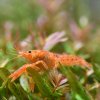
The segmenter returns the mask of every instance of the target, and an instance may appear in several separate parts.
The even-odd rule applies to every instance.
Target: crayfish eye
[[[31,51],[31,50],[27,52],[30,53],[31,53]]]

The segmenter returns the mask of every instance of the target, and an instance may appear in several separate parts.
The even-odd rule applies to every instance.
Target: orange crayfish
[[[37,66],[40,65],[42,65],[42,68],[47,69],[51,68],[50,69],[61,67],[60,66],[60,64],[65,66],[69,66],[78,65],[83,67],[90,68],[91,66],[91,64],[90,64],[80,57],[72,55],[62,54],[58,54],[43,50],[31,50],[29,51],[25,51],[19,52],[19,55],[23,57],[24,57],[30,61],[31,61],[31,63],[23,65],[23,66],[9,76],[10,79],[11,77],[12,81],[13,81],[19,77],[23,72],[25,72],[28,67],[31,67],[37,70],[41,70],[41,66]]]

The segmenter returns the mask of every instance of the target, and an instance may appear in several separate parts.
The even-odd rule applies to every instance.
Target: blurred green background
[[[81,56],[89,62],[98,66],[100,65],[100,12],[100,0],[0,0],[0,69],[4,68],[10,72],[12,72],[19,68],[20,67],[27,62],[20,58],[10,61],[10,60],[17,56],[18,51],[28,50],[33,49],[43,49],[52,51],[58,53],[64,53],[77,55]],[[17,93],[11,92],[14,89],[10,88],[10,92],[8,91],[9,89],[7,88],[8,90],[0,90],[1,92],[4,91],[3,92],[0,96],[4,98],[2,100],[6,100],[5,98],[10,98],[11,94],[11,93],[15,95],[15,97],[19,97]],[[97,80],[99,85],[100,70],[99,66],[93,69],[95,69],[95,74],[93,75]],[[32,95],[29,91],[28,94],[28,99],[31,100],[36,97],[37,99],[35,100],[41,100],[36,95],[32,96]],[[0,81],[1,88],[4,81],[2,78],[3,74],[1,74]],[[97,92],[98,95],[94,96],[95,97],[100,99],[99,95],[100,93],[100,92]],[[15,86],[15,90],[17,88],[15,84],[14,84],[9,87],[13,87]],[[25,100],[20,97],[20,99],[18,100]],[[3,70],[1,70],[1,72],[6,72]],[[83,99],[76,99],[79,100],[85,100]],[[20,84],[19,83],[18,80],[16,83]],[[8,95],[5,95],[7,91]],[[99,87],[98,89],[94,91],[98,91]],[[42,79],[40,78],[39,82]],[[93,93],[93,95],[96,94],[96,93]],[[10,99],[8,100],[12,100],[14,99]]]
[[[40,0],[0,0],[0,48],[2,49],[3,44],[8,40],[9,41],[13,41],[14,44],[16,41],[16,44],[23,39],[27,38],[30,34],[32,34],[36,37],[35,38],[37,42],[37,33],[41,33],[45,34],[45,38],[46,38],[51,34],[55,32],[61,31],[65,31],[66,33],[66,37],[70,38],[68,42],[64,44],[66,50],[67,46],[66,45],[69,41],[73,47],[69,47],[73,49],[74,47],[78,45],[82,45],[83,49],[90,54],[91,53],[93,52],[93,55],[97,54],[96,55],[95,57],[98,58],[97,56],[99,56],[99,50],[100,50],[98,45],[100,42],[99,36],[100,12],[100,1],[98,0],[73,0],[61,0],[63,1],[57,0],[46,0],[48,1]],[[35,43],[33,41],[33,48]],[[7,40],[3,41],[5,37],[6,39]],[[32,41],[34,40],[30,40],[28,41]],[[98,61],[99,62],[100,61],[96,60],[94,61]],[[98,51],[97,49],[98,47]]]

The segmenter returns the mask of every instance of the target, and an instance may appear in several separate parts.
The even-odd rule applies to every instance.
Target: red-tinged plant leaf
[[[67,40],[68,38],[67,39],[66,34],[63,30],[62,32],[57,32],[53,33],[47,38],[43,48],[45,50],[51,50],[54,46],[60,42],[63,42]]]

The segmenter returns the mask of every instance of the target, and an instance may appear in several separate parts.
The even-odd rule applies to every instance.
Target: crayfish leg
[[[22,75],[25,71],[26,73],[26,68],[32,65],[30,64],[26,64],[24,65],[16,71],[9,76],[10,79],[11,77],[11,81],[12,81],[16,80],[20,75],[21,77],[21,73]]]

